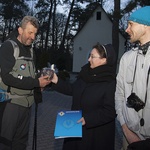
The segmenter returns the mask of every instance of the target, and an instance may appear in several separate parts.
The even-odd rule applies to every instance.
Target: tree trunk
[[[71,7],[69,12],[68,17],[65,28],[62,41],[59,49],[62,50],[64,49],[64,46],[67,32],[69,24],[70,18],[73,8],[75,1],[76,0],[72,0]]]
[[[112,35],[112,44],[116,52],[116,58],[117,56],[116,60],[117,59],[116,65],[118,61],[119,47],[119,25],[120,11],[120,0],[114,0],[114,9],[113,20]]]
[[[50,24],[52,15],[53,1],[51,0],[51,7],[50,7],[48,20],[47,29],[45,43],[45,51],[47,51],[48,44],[48,40],[50,29]]]
[[[56,37],[55,32],[55,18],[56,12],[56,8],[57,4],[56,6],[56,1],[54,1],[54,8],[53,13],[53,17],[52,30],[52,50],[56,49],[55,48],[55,35]]]

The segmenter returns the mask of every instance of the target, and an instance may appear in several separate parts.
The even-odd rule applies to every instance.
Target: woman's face
[[[93,48],[90,54],[90,56],[88,60],[90,63],[90,67],[93,68],[106,64],[106,58],[101,58],[101,57],[97,51],[98,50],[94,48],[94,50]]]

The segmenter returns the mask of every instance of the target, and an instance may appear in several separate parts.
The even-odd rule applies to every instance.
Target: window
[[[96,20],[97,18],[97,20],[101,20],[101,12],[97,12]]]

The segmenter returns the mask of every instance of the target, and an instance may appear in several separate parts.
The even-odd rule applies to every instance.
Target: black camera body
[[[134,108],[137,112],[145,107],[145,103],[134,93],[130,93],[132,94],[127,98],[127,106],[130,108]]]

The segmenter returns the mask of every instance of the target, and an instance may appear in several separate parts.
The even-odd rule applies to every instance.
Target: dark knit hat
[[[110,65],[114,65],[116,61],[116,54],[114,49],[112,45],[113,44],[108,44],[104,45],[101,45],[104,47],[107,59],[107,64]]]
[[[143,7],[139,9],[132,13],[128,20],[131,21],[136,22],[140,24],[144,24],[145,25],[150,26],[150,6],[147,6]]]

